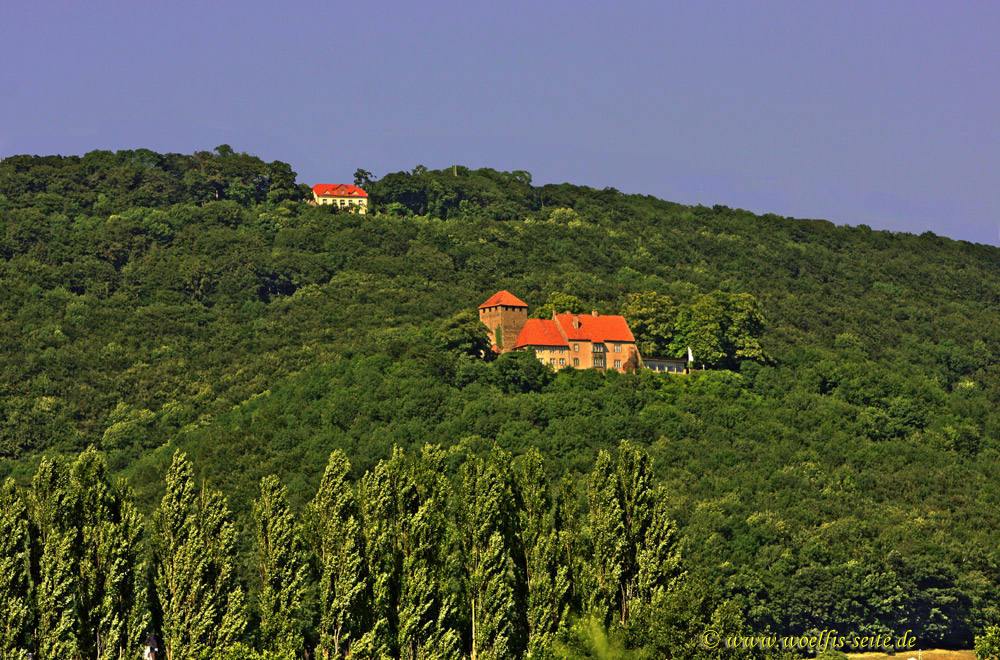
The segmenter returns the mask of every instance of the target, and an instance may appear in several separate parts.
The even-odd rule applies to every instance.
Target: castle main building
[[[567,366],[580,369],[595,368],[602,370],[633,371],[640,367],[640,357],[632,334],[624,317],[617,315],[599,315],[596,310],[589,314],[558,313],[553,309],[551,319],[527,319],[528,305],[507,291],[499,291],[478,307],[480,319],[490,331],[494,341],[493,351],[501,353],[532,348],[540,361],[557,369]]]

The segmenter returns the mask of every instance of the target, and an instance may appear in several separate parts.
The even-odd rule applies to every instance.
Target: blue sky
[[[897,231],[929,232],[1000,246],[1000,204],[995,193],[1000,166],[1000,2],[631,2],[289,2],[31,2],[14,0],[0,22],[0,154],[81,154],[91,150],[140,148],[187,153],[226,143],[263,159],[288,161],[306,184],[349,182],[358,166],[377,174],[453,164],[532,172],[535,183],[568,182],[652,195],[686,204],[714,204]]]

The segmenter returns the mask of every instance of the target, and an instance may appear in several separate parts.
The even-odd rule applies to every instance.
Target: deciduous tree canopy
[[[704,206],[689,206],[567,184],[534,186],[528,173],[457,167],[386,174],[355,172],[371,193],[372,213],[363,216],[303,202],[309,192],[286,163],[268,163],[225,146],[192,155],[97,151],[81,156],[11,157],[0,161],[0,457],[0,475],[16,479],[0,495],[4,552],[0,604],[45,636],[0,630],[0,644],[71,655],[131,642],[136,619],[123,618],[100,632],[76,618],[79,603],[95,603],[112,587],[84,561],[117,563],[123,576],[145,571],[138,558],[111,553],[102,539],[142,537],[136,511],[150,517],[164,500],[173,449],[181,447],[211,486],[187,511],[204,511],[214,522],[213,547],[242,558],[225,578],[229,594],[255,580],[251,535],[230,549],[226,530],[249,530],[262,477],[279,474],[292,515],[304,512],[335,449],[351,464],[340,479],[351,487],[362,479],[355,524],[369,554],[355,559],[372,575],[370,601],[380,620],[354,622],[352,649],[397,654],[435,645],[449,653],[471,652],[470,591],[441,591],[441,575],[483,578],[478,598],[508,603],[497,566],[522,563],[529,586],[526,621],[490,620],[477,643],[483,654],[590,647],[589,621],[618,622],[605,641],[666,651],[683,647],[687,635],[654,623],[649,637],[633,638],[634,612],[657,612],[651,620],[719,621],[788,633],[832,627],[859,632],[918,631],[926,645],[969,646],[975,633],[1000,621],[998,565],[1000,410],[1000,251],[994,247]],[[549,370],[526,352],[480,361],[484,338],[471,310],[501,288],[514,291],[534,310],[544,310],[553,291],[575,297],[569,308],[625,314],[645,354],[693,355],[710,369],[687,376]],[[596,584],[588,484],[602,450],[612,462],[600,471],[609,485],[621,440],[648,453],[650,478],[667,493],[652,515],[671,518],[684,542],[682,596],[660,601],[657,577],[624,560],[619,587],[639,595],[612,601]],[[433,474],[446,474],[451,488],[469,448],[485,462],[494,446],[515,465],[535,449],[548,476],[569,476],[518,515],[531,520],[532,533],[465,540]],[[469,564],[460,544],[486,552],[492,564]],[[672,547],[671,537],[647,536],[646,550]],[[319,645],[318,608],[303,643]],[[499,488],[485,466],[470,482]],[[25,542],[31,548],[28,575],[18,572]],[[581,604],[592,596],[606,599],[597,615]],[[92,445],[105,453],[106,471],[85,450]],[[149,610],[156,622],[165,614],[163,600]],[[128,475],[134,496],[112,477]],[[416,456],[428,442],[441,452]],[[247,588],[252,612],[262,602]]]

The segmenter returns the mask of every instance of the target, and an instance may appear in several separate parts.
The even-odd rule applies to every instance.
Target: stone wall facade
[[[504,353],[514,350],[518,336],[527,321],[527,306],[523,307],[507,305],[496,305],[491,307],[479,308],[479,315],[481,322],[489,329],[491,339],[498,348],[500,353]]]

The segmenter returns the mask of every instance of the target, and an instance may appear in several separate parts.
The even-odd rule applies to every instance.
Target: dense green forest
[[[344,478],[355,498],[381,466],[415,460],[437,446],[449,492],[447,525],[456,523],[467,470],[505,451],[516,465],[537,455],[554,503],[567,482],[578,492],[578,560],[592,572],[598,564],[589,482],[624,440],[648,458],[660,514],[675,524],[683,579],[666,586],[668,610],[701,594],[707,614],[687,618],[702,623],[724,605],[733,626],[792,635],[827,629],[900,635],[912,628],[921,646],[971,647],[974,635],[1000,622],[999,528],[1000,400],[1000,249],[925,234],[917,236],[712,207],[687,207],[648,197],[563,184],[534,186],[528,172],[422,168],[377,177],[358,170],[376,212],[363,216],[305,204],[309,191],[284,162],[266,163],[225,146],[188,156],[145,151],[93,152],[81,157],[9,157],[0,162],[0,272],[6,294],[0,302],[0,474],[13,477],[4,497],[27,502],[49,458],[100,449],[131,519],[143,520],[141,546],[153,549],[163,535],[155,514],[163,506],[176,449],[186,453],[198,481],[227,499],[211,506],[232,511],[232,551],[242,558],[230,580],[245,593],[245,644],[257,645],[264,615],[254,560],[254,507],[266,477],[274,500],[286,487],[289,516],[304,522],[335,450],[351,465]],[[536,310],[556,299],[630,317],[642,349],[675,354],[688,345],[712,368],[689,375],[550,371],[525,354],[484,362],[474,309],[500,288],[514,292]],[[604,615],[608,643],[659,653],[681,627],[642,634]],[[576,599],[558,625],[552,653],[575,649],[595,605]],[[469,573],[454,565],[448,594],[468,604]],[[473,654],[475,639],[456,622],[455,654]],[[318,617],[318,581],[310,579],[306,599]],[[515,657],[529,646],[519,631],[505,652]],[[25,579],[41,581],[42,544]],[[379,651],[403,658],[398,639]],[[469,619],[464,605],[456,605],[453,622]]]

